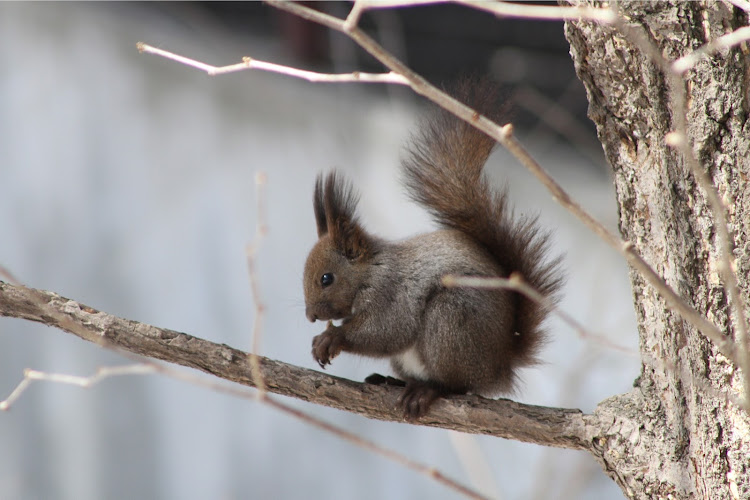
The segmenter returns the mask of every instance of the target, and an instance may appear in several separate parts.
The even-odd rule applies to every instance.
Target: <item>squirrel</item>
[[[542,326],[548,311],[540,304],[519,293],[505,289],[489,290],[443,286],[441,279],[446,275],[505,277],[517,272],[549,301],[556,301],[562,284],[561,258],[549,259],[550,235],[540,229],[536,217],[515,217],[507,197],[507,189],[492,190],[482,169],[495,145],[495,140],[446,111],[440,110],[424,122],[420,132],[410,141],[402,167],[405,185],[411,198],[430,212],[441,229],[400,241],[388,241],[367,232],[355,214],[359,195],[336,171],[316,178],[313,201],[318,240],[310,252],[304,268],[304,291],[307,319],[329,321],[326,330],[312,339],[312,356],[324,369],[341,351],[376,358],[390,358],[392,369],[403,381],[374,374],[365,381],[405,386],[397,402],[408,420],[424,417],[435,400],[446,395],[472,393],[488,396],[514,392],[518,368],[538,363],[537,355],[547,336]],[[497,119],[497,91],[486,83],[464,82],[459,86],[457,98],[485,116]]]

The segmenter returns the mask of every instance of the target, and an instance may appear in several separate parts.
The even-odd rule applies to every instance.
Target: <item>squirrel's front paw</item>
[[[329,327],[321,334],[313,338],[312,345],[312,355],[316,362],[324,369],[326,364],[330,364],[333,359],[340,354],[345,345],[344,337],[337,327],[329,323]]]

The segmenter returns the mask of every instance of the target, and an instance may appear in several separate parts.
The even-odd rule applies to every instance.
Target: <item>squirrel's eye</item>
[[[326,287],[332,284],[334,280],[334,277],[332,273],[326,273],[321,276],[321,286]]]

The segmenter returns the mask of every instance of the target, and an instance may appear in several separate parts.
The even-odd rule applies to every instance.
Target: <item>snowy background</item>
[[[277,75],[248,72],[216,77],[135,50],[138,40],[215,64],[231,64],[248,54],[266,60],[291,62],[274,39],[203,32],[152,11],[120,5],[0,3],[0,263],[27,285],[53,291],[113,314],[179,331],[249,350],[254,311],[244,248],[254,239],[258,211],[255,173],[266,172],[265,208],[269,230],[257,258],[258,278],[267,312],[260,353],[286,362],[317,369],[310,355],[310,340],[322,327],[305,321],[301,277],[305,255],[316,239],[310,198],[315,174],[334,167],[345,171],[363,195],[359,213],[370,230],[394,239],[430,229],[428,216],[407,201],[396,179],[400,149],[424,109],[424,103],[406,91],[351,85],[312,84]],[[269,408],[155,375],[111,378],[89,390],[43,382],[33,385],[8,412],[0,413],[0,499],[254,498],[365,499],[457,498],[456,494],[435,482]],[[497,498],[621,498],[621,493],[587,454],[393,423],[386,423],[290,400],[290,404],[411,457]],[[557,204],[529,173],[503,151],[496,152],[487,168],[497,182],[508,182],[519,212],[539,212],[541,224],[552,228],[570,275],[562,308],[591,329],[635,350],[637,339],[626,267],[621,259]],[[542,355],[547,364],[524,373],[525,386],[517,399],[532,404],[581,408],[588,413],[605,397],[628,390],[638,373],[638,359],[581,339],[567,325],[552,320],[553,340]],[[0,321],[0,401],[20,382],[25,368],[90,376],[97,367],[131,362],[60,331],[4,317]],[[616,230],[616,207],[607,170],[551,135],[518,133],[554,177],[603,223]],[[358,381],[374,371],[387,372],[387,364],[342,355],[328,371]]]

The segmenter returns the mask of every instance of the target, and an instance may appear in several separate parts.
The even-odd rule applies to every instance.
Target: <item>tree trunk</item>
[[[621,233],[682,298],[733,338],[731,305],[718,272],[719,254],[713,213],[683,157],[665,143],[666,135],[675,128],[675,97],[663,72],[622,30],[589,22],[567,22],[566,31],[576,69],[589,97],[589,111],[613,171],[619,207]],[[611,424],[598,440],[601,463],[629,498],[750,498],[750,420],[747,414],[721,394],[742,394],[742,372],[720,354],[712,343],[667,307],[659,295],[636,272],[630,272],[639,329],[642,372],[632,392],[602,402],[596,413],[611,418]],[[687,94],[687,131],[701,166],[707,171],[727,207],[728,226],[734,238],[737,273],[743,301],[748,304],[748,275],[750,271],[750,247],[746,237],[750,229],[749,149],[750,65],[747,48],[741,46],[704,58],[682,78]],[[729,4],[710,2],[625,2],[619,7],[630,28],[640,31],[669,60],[676,59],[718,37],[748,24],[747,14]]]

